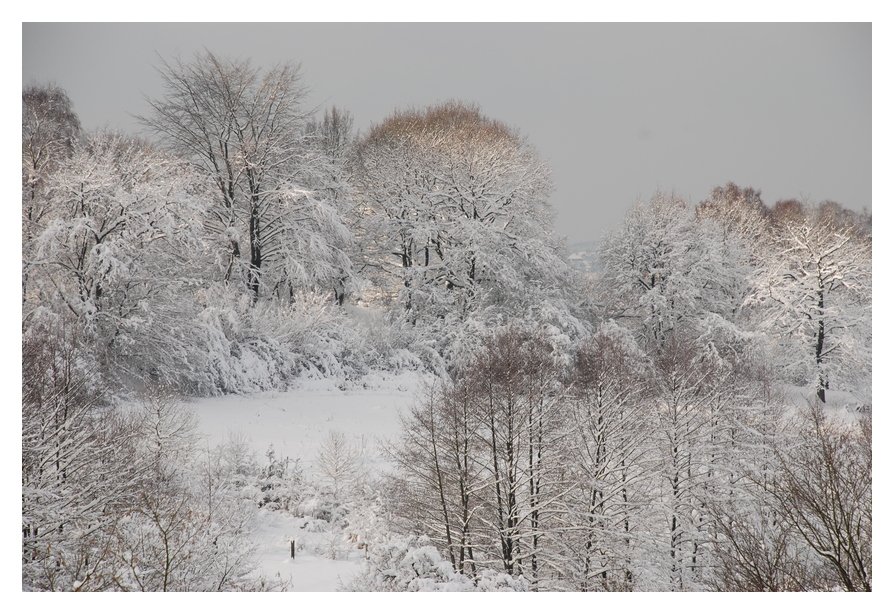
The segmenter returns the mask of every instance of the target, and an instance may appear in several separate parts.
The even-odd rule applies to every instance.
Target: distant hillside
[[[569,258],[572,267],[581,271],[589,273],[594,273],[598,271],[597,258],[597,251],[600,241],[596,240],[592,241],[575,243],[568,246]]]

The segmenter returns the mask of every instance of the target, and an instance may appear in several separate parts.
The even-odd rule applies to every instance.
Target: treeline
[[[586,277],[569,268],[561,238],[552,233],[551,171],[519,132],[464,102],[401,110],[358,135],[348,112],[333,107],[318,117],[304,106],[307,91],[297,66],[287,63],[267,70],[209,54],[159,64],[165,91],[141,120],[147,137],[83,131],[69,99],[57,86],[31,86],[23,92],[22,191],[23,482],[23,577],[31,588],[159,588],[107,567],[89,586],[82,571],[53,575],[117,557],[135,533],[118,533],[136,518],[162,518],[134,467],[151,468],[184,505],[171,513],[216,518],[217,512],[201,508],[195,479],[166,474],[154,441],[151,413],[114,411],[130,392],[152,399],[169,392],[206,395],[282,388],[301,373],[350,381],[372,370],[418,370],[434,374],[439,382],[415,405],[391,451],[396,468],[387,497],[407,534],[429,537],[436,546],[420,546],[432,574],[427,584],[587,590],[751,590],[868,589],[871,581],[871,217],[830,202],[763,202],[759,191],[730,184],[716,188],[695,207],[668,193],[637,204],[602,244],[598,274]],[[389,574],[408,542],[385,555],[373,548],[363,588],[408,588]],[[177,587],[258,588],[208,570]],[[124,472],[100,498],[92,495],[91,476],[111,466]],[[107,454],[131,455],[121,462],[93,461]],[[242,535],[238,521],[222,531]]]
[[[716,189],[694,211],[677,197],[662,194],[636,206],[602,251],[603,273],[594,285],[574,275],[564,256],[562,240],[552,232],[551,172],[517,130],[484,116],[475,105],[454,102],[396,112],[358,137],[349,113],[332,108],[319,119],[302,107],[307,92],[296,66],[286,64],[267,71],[206,53],[185,64],[178,59],[159,66],[166,96],[150,102],[153,114],[139,119],[156,142],[108,132],[83,133],[68,97],[59,88],[34,86],[23,92],[23,262],[22,285],[23,332],[76,330],[89,360],[108,382],[133,388],[151,382],[194,394],[240,392],[282,386],[301,370],[349,379],[371,368],[418,368],[447,373],[472,349],[483,331],[514,322],[537,322],[574,341],[597,323],[611,319],[638,328],[637,336],[656,338],[679,324],[689,325],[724,352],[745,335],[761,334],[778,350],[777,365],[794,384],[814,386],[821,397],[829,387],[867,390],[871,331],[871,218],[826,202],[813,206],[790,200],[766,207],[757,191],[732,185]],[[368,312],[366,318],[344,316],[358,305]]]
[[[445,373],[483,329],[514,319],[539,318],[576,333],[582,325],[571,312],[570,271],[552,227],[550,170],[517,131],[484,116],[475,105],[451,102],[424,109],[400,111],[358,137],[349,114],[333,107],[319,119],[303,108],[306,90],[297,67],[287,64],[265,71],[207,53],[185,63],[177,59],[158,67],[166,89],[163,99],[149,101],[153,113],[140,119],[152,141],[109,132],[82,133],[68,97],[57,88],[34,86],[23,93],[23,331],[76,329],[95,368],[108,382],[138,388],[148,381],[196,395],[241,392],[284,386],[300,371],[350,380],[370,369],[423,369]],[[369,317],[346,317],[359,305]]]

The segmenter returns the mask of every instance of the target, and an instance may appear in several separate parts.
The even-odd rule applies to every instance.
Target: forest
[[[284,581],[258,574],[248,528],[258,507],[316,519],[364,551],[362,570],[342,587],[354,591],[470,590],[581,591],[870,591],[872,587],[872,216],[829,201],[782,200],[766,205],[758,188],[720,182],[697,204],[662,191],[630,208],[622,224],[602,237],[592,271],[573,268],[564,238],[553,232],[552,172],[520,130],[485,115],[479,105],[459,100],[400,110],[362,132],[348,110],[307,108],[308,87],[296,63],[261,67],[205,52],[188,59],[158,60],[165,95],[150,100],[140,136],[83,129],[67,92],[52,84],[30,84],[22,99],[22,591],[171,591],[284,590]],[[298,475],[272,449],[264,463],[249,458],[240,442],[203,449],[182,399],[287,390],[299,375],[351,389],[370,373],[417,374],[424,384],[391,439],[380,444],[387,469],[364,466],[357,451],[333,434],[316,461],[322,480]]]

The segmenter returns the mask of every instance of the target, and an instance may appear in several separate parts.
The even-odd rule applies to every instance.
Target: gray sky
[[[519,128],[553,167],[555,184],[556,229],[573,243],[595,239],[616,226],[636,199],[647,199],[658,189],[672,191],[696,204],[714,187],[730,181],[760,189],[768,206],[783,198],[831,199],[853,209],[871,208],[871,25],[865,24],[202,24],[22,24],[23,84],[53,81],[67,91],[85,128],[139,129],[130,114],[147,113],[144,96],[160,96],[160,81],[153,67],[159,54],[167,59],[179,51],[185,59],[204,47],[216,54],[250,59],[263,67],[284,60],[301,61],[312,104],[336,105],[353,113],[356,127],[364,130],[397,109],[455,99],[480,103],[485,114]]]

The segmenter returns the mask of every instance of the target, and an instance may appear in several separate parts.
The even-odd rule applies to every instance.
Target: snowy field
[[[296,460],[304,469],[310,469],[321,443],[330,431],[343,433],[348,440],[365,446],[372,456],[373,466],[382,463],[374,458],[378,442],[398,432],[398,414],[411,403],[420,385],[420,378],[414,374],[369,376],[345,392],[332,381],[299,380],[287,391],[195,399],[187,404],[199,420],[198,430],[211,446],[227,442],[232,436],[245,440],[259,460],[263,460],[271,445],[278,456]],[[339,555],[337,560],[323,554],[327,551],[327,541],[345,539],[340,532],[314,531],[314,525],[303,518],[294,517],[283,511],[259,509],[256,533],[260,571],[269,578],[280,578],[291,581],[293,591],[336,591],[340,582],[357,571],[363,558],[362,550]],[[294,561],[290,557],[290,540],[296,541],[296,555]],[[339,547],[344,552],[344,544],[329,544],[333,552]]]

